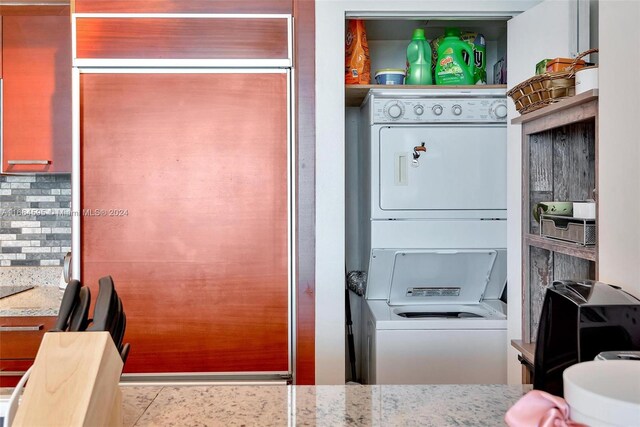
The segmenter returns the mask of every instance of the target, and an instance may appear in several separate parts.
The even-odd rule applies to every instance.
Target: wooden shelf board
[[[591,101],[598,98],[598,89],[593,89],[569,98],[568,98],[556,103],[552,104],[530,113],[512,119],[511,124],[521,124],[525,123],[566,110]]]
[[[511,340],[511,345],[522,354],[523,358],[530,362],[532,364],[534,364],[535,356],[535,348],[536,344],[533,342],[526,343],[521,340]]]
[[[439,90],[454,89],[475,89],[479,90],[486,89],[506,89],[506,85],[466,85],[446,86],[428,85],[424,86],[420,85],[345,85],[345,105],[348,107],[359,107],[362,103],[367,94],[370,89],[406,90],[425,89],[435,89]]]
[[[530,234],[526,234],[524,238],[526,243],[528,245],[567,255],[592,261],[597,261],[597,250],[595,246],[583,246],[569,242],[565,242],[551,239],[536,235]]]

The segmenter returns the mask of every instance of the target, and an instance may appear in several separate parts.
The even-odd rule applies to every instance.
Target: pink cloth
[[[505,416],[505,421],[509,427],[587,427],[582,424],[576,423],[569,419],[570,409],[567,403],[563,398],[538,390],[533,390],[525,395],[508,410]]]

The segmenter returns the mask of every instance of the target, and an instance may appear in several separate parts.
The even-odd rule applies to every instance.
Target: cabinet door
[[[146,16],[107,17],[103,14],[89,17],[85,16],[74,17],[76,29],[76,49],[74,53],[77,65],[82,66],[82,60],[91,60],[94,67],[99,59],[101,66],[117,66],[126,60],[135,60],[135,66],[146,65],[149,60],[166,61],[164,65],[173,67],[185,65],[181,61],[186,60],[197,61],[186,66],[203,66],[200,61],[213,60],[231,61],[236,60],[286,60],[290,58],[289,45],[289,19],[284,16],[259,15],[251,17],[176,17],[170,14],[151,17]],[[249,27],[253,31],[245,31]]]
[[[25,316],[21,317],[0,317],[0,325],[3,327],[0,331],[0,359],[34,359],[38,350],[44,333],[53,328],[57,318],[52,316]]]
[[[25,316],[23,317],[0,317],[0,352],[0,387],[14,387],[28,368],[32,365],[37,353],[44,334],[54,326],[57,318],[52,316],[40,317]]]
[[[292,13],[293,0],[214,0],[148,0],[142,1],[120,0],[74,0],[75,12],[80,13],[288,13]]]
[[[2,20],[3,44],[2,54],[3,84],[2,115],[2,171],[11,173],[20,172],[71,172],[71,33],[69,16],[4,16]]]
[[[495,127],[482,128],[483,138],[478,138],[479,128],[471,126],[460,126],[456,128],[448,126],[413,128],[408,129],[388,126],[379,130],[379,162],[377,166],[380,174],[379,206],[382,211],[407,210],[438,210],[453,209],[476,210],[505,209],[505,190],[506,180],[504,152],[505,148],[505,128]],[[427,153],[421,157],[416,165],[412,164],[412,156],[416,141],[426,141]],[[378,152],[378,147],[374,147],[374,153]]]
[[[588,49],[584,39],[588,40],[589,33],[588,18],[588,5],[585,9],[579,7],[583,2],[578,0],[560,1],[547,0],[508,21],[507,46],[508,70],[508,87],[512,87],[534,75],[536,63],[545,58],[566,57],[574,57],[579,51]],[[585,10],[587,14],[585,19]]]
[[[289,294],[288,273],[288,74],[283,72],[243,73],[230,71],[222,73],[122,74],[82,74],[80,82],[81,110],[81,176],[83,216],[81,222],[81,275],[84,284],[93,287],[94,296],[99,277],[112,275],[128,320],[125,341],[132,344],[126,372],[287,372],[289,368],[288,345]]]

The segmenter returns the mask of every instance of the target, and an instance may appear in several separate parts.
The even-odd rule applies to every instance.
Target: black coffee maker
[[[619,351],[640,350],[640,300],[625,292],[619,287],[595,281],[556,281],[547,288],[541,314],[536,345],[533,378],[534,389],[542,390],[563,397],[562,373],[567,367],[580,362],[593,360],[601,351]]]

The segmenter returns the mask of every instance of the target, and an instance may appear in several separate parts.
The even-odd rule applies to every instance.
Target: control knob
[[[503,119],[507,117],[507,108],[506,104],[502,103],[498,103],[493,105],[491,109],[491,113],[497,118],[499,119]]]
[[[432,108],[433,114],[437,115],[435,116],[440,116],[443,112],[443,107],[440,105],[434,105]]]
[[[394,120],[396,120],[400,118],[404,113],[404,109],[403,105],[399,102],[388,103],[385,109],[387,116]]]
[[[414,111],[416,115],[422,115],[424,112],[424,107],[421,105],[417,105],[414,107]]]
[[[459,105],[456,105],[452,106],[452,113],[457,116],[461,115],[462,111],[462,107]]]

